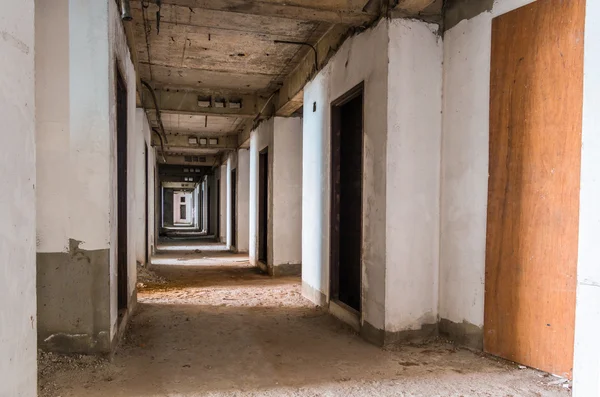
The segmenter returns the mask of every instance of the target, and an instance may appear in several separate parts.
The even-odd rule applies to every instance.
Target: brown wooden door
[[[578,228],[583,79],[583,51],[585,0],[539,0],[531,4],[494,19],[492,33],[489,188],[486,263],[484,346],[486,351],[495,355],[556,374],[571,376],[573,357]]]

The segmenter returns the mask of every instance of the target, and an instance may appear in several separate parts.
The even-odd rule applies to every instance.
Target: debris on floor
[[[62,395],[57,393],[64,387],[65,383],[76,382],[83,374],[88,375],[91,373],[101,374],[103,370],[107,369],[108,361],[103,358],[95,356],[79,355],[64,355],[38,350],[38,381],[39,397],[56,397]]]
[[[380,348],[366,342],[348,327],[304,298],[301,293],[301,280],[296,277],[272,278],[259,272],[248,264],[233,263],[242,257],[219,253],[222,263],[217,265],[204,254],[190,255],[189,262],[182,263],[178,254],[162,259],[164,265],[153,264],[154,276],[166,280],[166,284],[157,288],[144,288],[138,294],[139,303],[113,361],[98,369],[71,370],[67,367],[55,372],[44,371],[42,385],[52,384],[58,387],[51,393],[41,393],[40,397],[232,397],[306,397],[310,396],[379,397],[397,396],[444,397],[504,397],[508,396],[569,397],[570,390],[547,374],[528,368],[520,369],[513,363],[488,357],[437,339],[417,344]]]
[[[142,265],[138,261],[137,268],[137,288],[143,288],[149,285],[164,285],[167,281],[162,277],[158,275],[147,267]]]

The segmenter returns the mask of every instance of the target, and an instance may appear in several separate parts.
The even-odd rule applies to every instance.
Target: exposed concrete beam
[[[275,110],[277,115],[282,116],[290,116],[303,105],[303,89],[305,85],[315,73],[314,63],[314,53],[310,52],[302,59],[294,71],[286,78],[275,99]],[[331,56],[335,53],[345,39],[349,34],[349,30],[347,26],[341,25],[334,25],[318,42],[315,47],[318,55],[318,62],[319,67],[328,61]]]
[[[218,161],[218,157],[213,155],[185,156],[183,155],[169,154],[165,156],[166,158],[166,163],[168,164],[193,166],[212,166]],[[205,161],[186,161],[186,157],[192,157],[192,160],[195,157],[199,157]]]
[[[308,21],[313,21],[324,22],[334,24],[344,24],[354,26],[361,26],[369,23],[378,16],[365,13],[361,10],[339,9],[327,9],[320,7],[310,7],[305,5],[287,4],[281,4],[263,1],[251,0],[162,0],[163,4],[176,6],[187,12],[199,12],[203,9],[219,11],[263,16]]]
[[[192,92],[180,90],[155,90],[158,102],[159,109],[165,113],[170,113],[194,115],[201,115],[234,116],[244,118],[255,118],[259,110],[259,106],[266,100],[258,96],[245,93],[236,93],[231,91],[215,90],[205,90]],[[147,108],[153,108],[152,100],[148,95],[144,99],[144,106]],[[208,101],[211,103],[211,107],[204,107],[199,105],[199,100]],[[232,103],[241,103],[241,108],[236,108],[232,107]],[[217,107],[217,103],[225,104],[224,107]]]
[[[218,143],[211,145],[200,145],[190,144],[188,141],[189,135],[167,134],[167,143],[165,146],[165,152],[169,153],[178,152],[185,153],[194,152],[199,153],[203,152],[208,154],[215,151],[226,150],[233,150],[238,148],[238,140],[237,135],[229,135],[217,137]],[[160,148],[160,140],[155,136],[153,136],[152,141],[153,145]]]

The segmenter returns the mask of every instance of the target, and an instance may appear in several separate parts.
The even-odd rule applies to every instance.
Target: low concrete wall
[[[66,353],[109,353],[111,348],[109,304],[110,304],[108,263],[110,254],[109,249],[93,250],[81,249],[78,241],[70,240],[69,252],[59,253],[37,253],[37,268],[38,346],[45,350]]]

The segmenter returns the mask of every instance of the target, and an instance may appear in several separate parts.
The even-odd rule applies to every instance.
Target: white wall
[[[458,323],[467,322],[483,328],[487,203],[489,144],[489,108],[491,56],[491,21],[497,16],[532,2],[531,0],[496,0],[492,12],[485,12],[469,20],[465,20],[446,32],[444,38],[444,78],[441,203],[440,282],[440,317]]]
[[[573,395],[577,397],[600,396],[600,341],[597,336],[600,328],[600,267],[598,258],[600,258],[600,245],[597,240],[600,235],[600,184],[598,161],[600,150],[600,116],[598,112],[600,104],[600,44],[597,38],[600,33],[598,21],[600,17],[600,2],[587,0],[586,19],[584,70],[584,91],[583,114],[580,213],[578,268],[578,279],[576,313],[574,379]]]
[[[67,176],[72,172],[70,165],[70,133],[69,62],[69,6],[67,0],[51,0],[42,2],[37,1],[35,5],[37,14],[36,23],[36,118],[37,166],[37,252],[69,252],[69,202],[67,195],[70,180]],[[55,93],[62,92],[60,96]]]
[[[330,184],[329,180],[330,160],[330,112],[326,102],[330,96],[329,76],[330,71],[326,68],[304,87],[304,106],[303,129],[302,194],[302,271],[303,295],[317,304],[325,304],[324,300],[329,298],[329,238]],[[318,100],[319,104],[314,112],[309,108]]]
[[[275,117],[274,121],[273,148],[273,210],[273,265],[290,264],[301,264],[302,260],[302,118],[287,118]]]
[[[34,18],[34,0],[23,0],[16,2],[6,2],[0,14],[0,65],[0,104],[3,126],[0,133],[3,142],[0,151],[0,185],[4,187],[0,191],[0,281],[2,296],[0,303],[0,396],[34,397],[37,393],[36,306],[35,189],[36,182],[35,125]]]
[[[144,264],[146,261],[146,248],[150,253],[151,239],[151,235],[153,235],[153,223],[154,215],[153,206],[154,186],[154,151],[151,145],[151,130],[144,109],[138,108],[135,114],[135,129],[131,139],[134,165],[134,190],[131,195],[134,208],[132,212],[135,216],[134,230],[136,253],[136,261]],[[148,169],[145,169],[145,161],[146,143],[148,148]],[[146,194],[148,194],[148,215],[146,215]],[[146,241],[146,222],[148,222],[148,241]],[[146,172],[148,177],[148,186],[146,186]]]
[[[237,173],[238,183],[236,191],[237,191],[237,214],[236,218],[238,223],[237,230],[237,248],[238,252],[249,252],[249,233],[250,229],[249,224],[249,210],[250,206],[249,199],[250,171],[250,151],[247,149],[239,149],[237,153]]]
[[[437,32],[438,26],[414,20],[396,19],[389,22],[389,39],[388,111],[386,209],[387,222],[386,243],[385,331],[390,332],[418,329],[424,324],[436,324],[438,311],[440,167],[442,115],[442,65],[443,51],[442,40]]]
[[[251,264],[256,266],[258,261],[258,183],[259,167],[259,152],[269,147],[269,196],[269,202],[268,206],[269,210],[268,218],[272,220],[272,171],[273,151],[271,145],[272,145],[274,126],[274,119],[272,118],[261,123],[256,129],[251,132],[250,141],[250,164],[249,199],[249,255]],[[272,223],[269,221],[268,240],[268,246],[270,251],[268,255],[269,264],[272,264]]]
[[[363,223],[362,272],[363,292],[362,296],[363,319],[378,329],[384,329],[386,238],[386,170],[388,55],[388,20],[383,20],[376,26],[347,40],[331,60],[304,89],[303,140],[302,268],[303,288],[305,296],[319,304],[329,292],[329,208],[330,196],[330,103],[360,83],[364,81],[364,105]],[[316,102],[316,111],[312,110]]]

